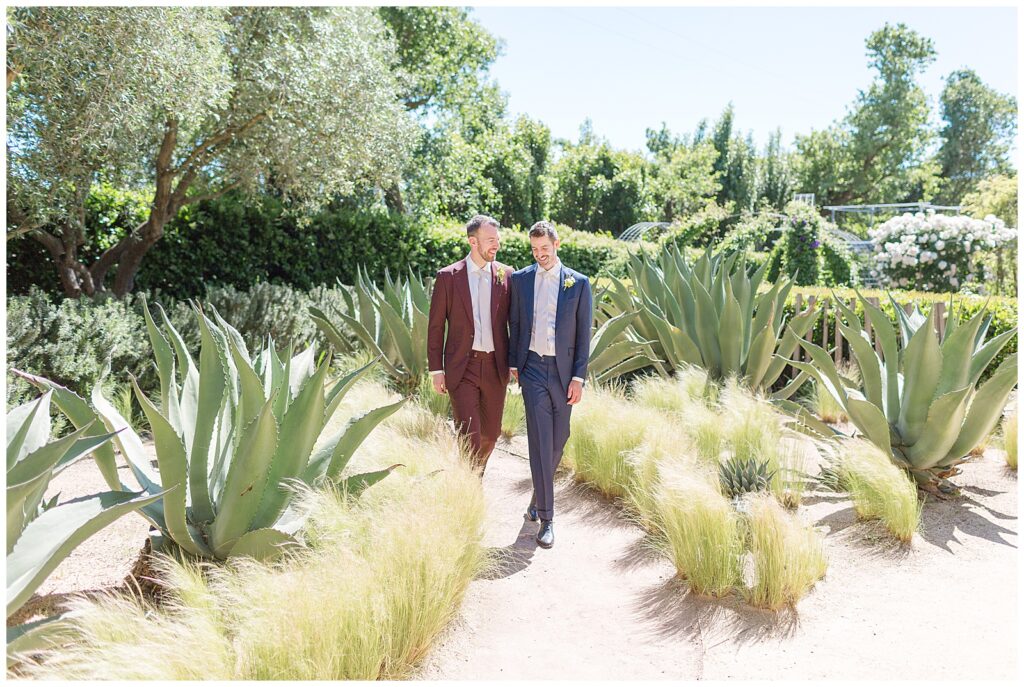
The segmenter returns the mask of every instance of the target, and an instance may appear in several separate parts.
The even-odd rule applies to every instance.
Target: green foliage
[[[674,245],[681,249],[686,247],[710,245],[718,237],[723,236],[723,229],[730,214],[729,208],[720,206],[715,203],[709,203],[693,214],[676,220],[670,228],[659,239],[660,246]]]
[[[309,308],[312,319],[331,343],[340,351],[350,352],[358,345],[381,360],[393,386],[405,395],[411,395],[423,388],[424,378],[428,373],[427,350],[427,333],[431,284],[422,282],[415,275],[394,279],[386,272],[383,286],[378,286],[360,271],[351,294],[344,290],[345,304],[343,308],[336,307],[327,313],[317,308]]]
[[[11,619],[52,571],[84,540],[121,516],[160,499],[160,494],[144,496],[125,490],[103,492],[57,504],[59,494],[48,501],[43,499],[53,478],[69,466],[107,443],[114,434],[87,434],[90,428],[86,427],[51,442],[50,391],[35,400],[19,406],[7,413],[6,531],[7,579],[7,661],[9,667],[22,652],[38,650],[64,628],[59,616],[12,626]]]
[[[866,43],[869,66],[878,74],[869,87],[861,91],[844,119],[826,129],[797,136],[796,178],[799,191],[816,194],[816,202],[823,204],[847,204],[857,202],[893,202],[931,198],[935,191],[938,165],[925,157],[934,134],[928,125],[929,110],[926,94],[914,79],[936,58],[933,43],[902,24],[886,25],[869,36]]]
[[[859,282],[856,260],[842,240],[836,239],[831,233],[824,233],[821,240],[820,251],[820,265],[818,283],[825,286],[856,286]]]
[[[106,274],[116,265],[112,289],[118,296],[130,291],[145,253],[163,237],[165,224],[185,206],[237,186],[248,192],[268,188],[283,197],[316,207],[333,196],[384,183],[396,175],[412,143],[413,123],[396,96],[399,84],[392,68],[396,55],[380,18],[369,8],[102,8],[27,8],[20,13],[15,41],[26,75],[17,81],[27,103],[14,125],[16,137],[14,225],[47,247],[57,261],[63,287],[68,296],[103,291]],[[95,176],[128,183],[147,178],[155,189],[147,221],[87,267],[76,253],[86,229],[78,219]],[[52,189],[67,190],[65,199],[47,199]],[[60,209],[47,217],[36,209],[52,205]],[[53,220],[59,236],[41,229]]]
[[[652,215],[648,175],[645,161],[640,155],[611,148],[607,142],[597,141],[585,131],[578,144],[565,143],[563,152],[550,170],[550,215],[554,221],[589,231],[604,231],[616,235],[635,223],[649,219]]]
[[[794,201],[787,205],[786,212],[789,217],[786,229],[783,233],[781,240],[783,244],[782,255],[784,272],[800,285],[818,284],[819,261],[820,249],[825,222],[813,206]]]
[[[331,356],[316,365],[314,347],[292,357],[290,349],[279,359],[272,338],[251,358],[239,332],[214,313],[215,321],[196,308],[202,340],[197,361],[189,354],[179,334],[162,310],[163,331],[155,324],[144,302],[147,329],[161,383],[156,403],[134,383],[135,392],[153,433],[157,466],[155,471],[137,433],[104,396],[100,382],[93,387],[90,404],[72,392],[42,377],[24,376],[39,389],[53,392],[57,405],[80,431],[95,425],[115,434],[114,441],[147,496],[163,496],[162,508],[141,510],[163,537],[190,554],[219,560],[232,556],[273,557],[295,542],[294,536],[305,516],[291,507],[290,480],[310,485],[332,481],[355,493],[384,478],[394,467],[340,479],[355,450],[375,427],[402,405],[403,401],[372,410],[350,421],[342,431],[325,438],[321,434],[348,390],[370,366],[355,370],[324,390]],[[112,489],[120,485],[111,454],[96,457]]]
[[[941,167],[942,183],[939,201],[950,204],[959,204],[967,194],[977,190],[979,182],[994,174],[1008,174],[1012,168],[1009,152],[1013,145],[1016,129],[1017,101],[1012,95],[999,93],[982,82],[977,73],[969,69],[959,69],[948,75],[940,100],[940,109],[944,125],[940,133],[942,141],[937,157]],[[1016,223],[1016,214],[1005,219],[1012,224]]]
[[[827,564],[822,540],[809,525],[805,525],[795,514],[787,513],[772,497],[760,496],[751,499],[749,514],[745,521],[754,566],[754,585],[744,591],[746,598],[752,605],[773,610],[793,604],[806,594],[825,573]]]
[[[15,367],[51,379],[59,384],[80,390],[91,387],[101,376],[108,358],[119,382],[126,383],[128,374],[150,379],[148,345],[142,339],[144,323],[135,298],[130,297],[123,300],[104,298],[65,299],[55,302],[45,293],[34,289],[26,296],[9,298],[7,302],[7,360]],[[7,406],[24,401],[32,393],[25,381],[7,375]]]
[[[659,131],[647,130],[647,146],[654,159],[651,169],[650,190],[657,220],[676,222],[702,211],[713,202],[721,187],[713,167],[719,153],[710,142],[691,143],[685,138],[674,137],[664,124]]]

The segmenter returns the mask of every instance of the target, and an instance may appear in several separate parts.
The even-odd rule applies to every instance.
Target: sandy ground
[[[556,545],[551,551],[535,547],[536,525],[521,518],[531,490],[524,438],[517,437],[511,445],[500,442],[483,479],[489,513],[484,543],[502,557],[499,569],[471,583],[458,617],[425,660],[419,679],[817,679],[1007,679],[1017,672],[1017,477],[1003,466],[1002,454],[994,450],[967,465],[956,480],[964,494],[948,501],[930,500],[925,506],[921,530],[909,547],[894,546],[877,524],[856,522],[851,503],[837,494],[811,494],[799,514],[825,532],[829,566],[826,578],[793,610],[775,614],[752,609],[737,599],[715,600],[690,595],[667,560],[650,551],[644,533],[626,520],[618,506],[563,478],[556,495]],[[119,586],[145,543],[148,523],[132,513],[88,540],[55,570],[39,590],[52,605],[68,593]],[[50,487],[66,499],[106,488],[92,461],[86,459],[62,473]]]
[[[876,523],[857,523],[851,503],[838,494],[813,494],[806,498],[800,517],[817,524],[825,535],[829,566],[826,578],[791,611],[772,613],[754,610],[737,599],[715,600],[689,594],[667,561],[649,552],[643,532],[627,522],[615,505],[563,479],[556,493],[555,548],[542,550],[532,542],[537,526],[521,519],[530,491],[525,442],[519,437],[492,456],[483,481],[490,515],[484,544],[505,551],[508,562],[500,573],[471,583],[459,617],[427,659],[418,677],[426,679],[781,679],[1008,679],[1017,672],[1017,477],[1004,467],[1002,454],[993,450],[968,465],[955,481],[964,486],[962,497],[926,503],[921,530],[908,548],[894,545]]]

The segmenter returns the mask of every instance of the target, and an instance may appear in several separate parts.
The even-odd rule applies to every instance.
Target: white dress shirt
[[[529,348],[538,355],[549,356],[554,356],[556,351],[555,345],[557,305],[559,294],[564,287],[560,278],[562,263],[556,259],[555,263],[549,270],[545,270],[538,265],[535,275],[533,321]],[[583,383],[584,379],[575,376],[571,379]]]
[[[488,352],[494,352],[493,333],[491,315],[491,295],[492,277],[491,262],[486,262],[483,267],[478,267],[469,255],[466,260],[468,268],[468,277],[474,317],[474,335],[473,350]]]
[[[474,331],[473,350],[488,352],[494,352],[493,334],[491,314],[492,263],[488,262],[482,267],[478,267],[470,255],[466,257],[467,271],[474,321]],[[430,375],[442,374],[444,370],[431,370]]]
[[[558,295],[560,286],[561,262],[556,259],[555,263],[548,271],[539,266],[535,272],[533,320],[529,348],[540,356],[555,356],[555,331]]]

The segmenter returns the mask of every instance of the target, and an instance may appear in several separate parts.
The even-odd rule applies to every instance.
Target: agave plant
[[[240,333],[213,311],[215,321],[194,305],[202,340],[197,364],[161,308],[164,332],[158,329],[146,305],[144,314],[160,380],[159,406],[148,398],[133,380],[136,396],[151,426],[156,452],[157,471],[153,471],[139,436],[103,395],[100,381],[92,390],[91,406],[72,392],[42,378],[21,374],[40,388],[53,390],[56,403],[79,429],[94,422],[117,434],[113,439],[147,495],[169,490],[159,507],[141,511],[162,534],[191,555],[220,559],[241,555],[268,558],[292,542],[304,519],[292,506],[292,492],[287,483],[295,480],[313,486],[324,480],[338,480],[358,446],[379,423],[400,408],[405,399],[355,417],[337,434],[321,439],[321,433],[350,388],[376,360],[339,379],[325,392],[331,354],[316,365],[314,347],[292,356],[290,350],[279,358],[271,338],[255,357],[250,357]],[[379,471],[347,477],[343,485],[354,493],[385,477],[396,465]]]
[[[793,365],[815,378],[821,390],[828,392],[843,408],[858,431],[914,476],[918,483],[929,489],[956,490],[945,478],[960,473],[956,466],[966,460],[970,450],[992,431],[1018,376],[1016,356],[1007,357],[984,384],[978,385],[982,374],[1017,329],[983,341],[987,320],[985,308],[964,323],[951,311],[945,334],[941,340],[935,329],[935,308],[925,318],[918,310],[908,316],[897,306],[904,345],[898,348],[896,327],[881,310],[858,294],[867,318],[878,337],[881,353],[875,351],[859,317],[839,299],[834,299],[847,323],[837,322],[860,369],[860,381],[842,378],[827,351],[810,342],[800,341],[814,364],[791,361]]]
[[[653,342],[637,339],[635,332],[629,330],[640,313],[634,312],[623,312],[611,317],[604,317],[605,321],[596,329],[591,338],[588,373],[597,383],[603,383],[629,372],[660,364],[651,347]]]
[[[389,272],[385,272],[385,284],[381,288],[371,281],[363,270],[359,268],[353,296],[343,287],[348,313],[335,308],[334,315],[344,327],[339,327],[320,308],[310,307],[309,311],[314,321],[331,343],[341,351],[350,350],[352,344],[344,332],[349,332],[372,353],[380,357],[389,377],[396,388],[405,395],[414,393],[427,371],[427,332],[430,302],[427,285],[411,273],[404,279],[392,279]]]
[[[753,458],[743,458],[735,456],[719,464],[719,480],[724,494],[732,499],[749,492],[768,491],[775,472],[768,470],[769,460],[759,462]]]
[[[34,401],[18,406],[7,414],[7,541],[7,619],[19,610],[51,572],[83,541],[121,516],[157,500],[162,494],[147,495],[126,491],[111,491],[89,495],[57,504],[58,495],[45,502],[44,496],[52,478],[72,464],[108,442],[113,435],[109,433],[88,435],[90,427],[85,427],[51,442],[50,406],[52,394],[47,392]],[[8,666],[17,654],[39,648],[60,630],[59,615],[7,628]]]
[[[798,342],[815,322],[819,311],[810,309],[785,322],[783,307],[794,282],[785,277],[758,294],[768,263],[751,272],[740,253],[712,253],[710,249],[691,266],[675,244],[668,244],[656,259],[641,251],[631,257],[628,269],[635,295],[619,280],[612,278],[612,287],[608,290],[610,315],[636,310],[640,315],[630,326],[630,336],[637,341],[649,341],[656,358],[667,361],[674,370],[689,364],[704,367],[715,380],[738,375],[750,389],[768,387],[779,378]],[[807,378],[801,376],[781,392],[781,397],[788,397]]]

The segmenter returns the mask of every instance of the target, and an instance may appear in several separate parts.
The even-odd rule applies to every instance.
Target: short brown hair
[[[479,214],[470,219],[466,226],[466,230],[467,236],[472,237],[476,235],[480,227],[484,225],[492,225],[498,229],[500,226],[499,222],[490,216]]]
[[[529,229],[529,237],[547,237],[553,242],[559,240],[558,234],[556,228],[551,222],[545,221],[538,221]]]

